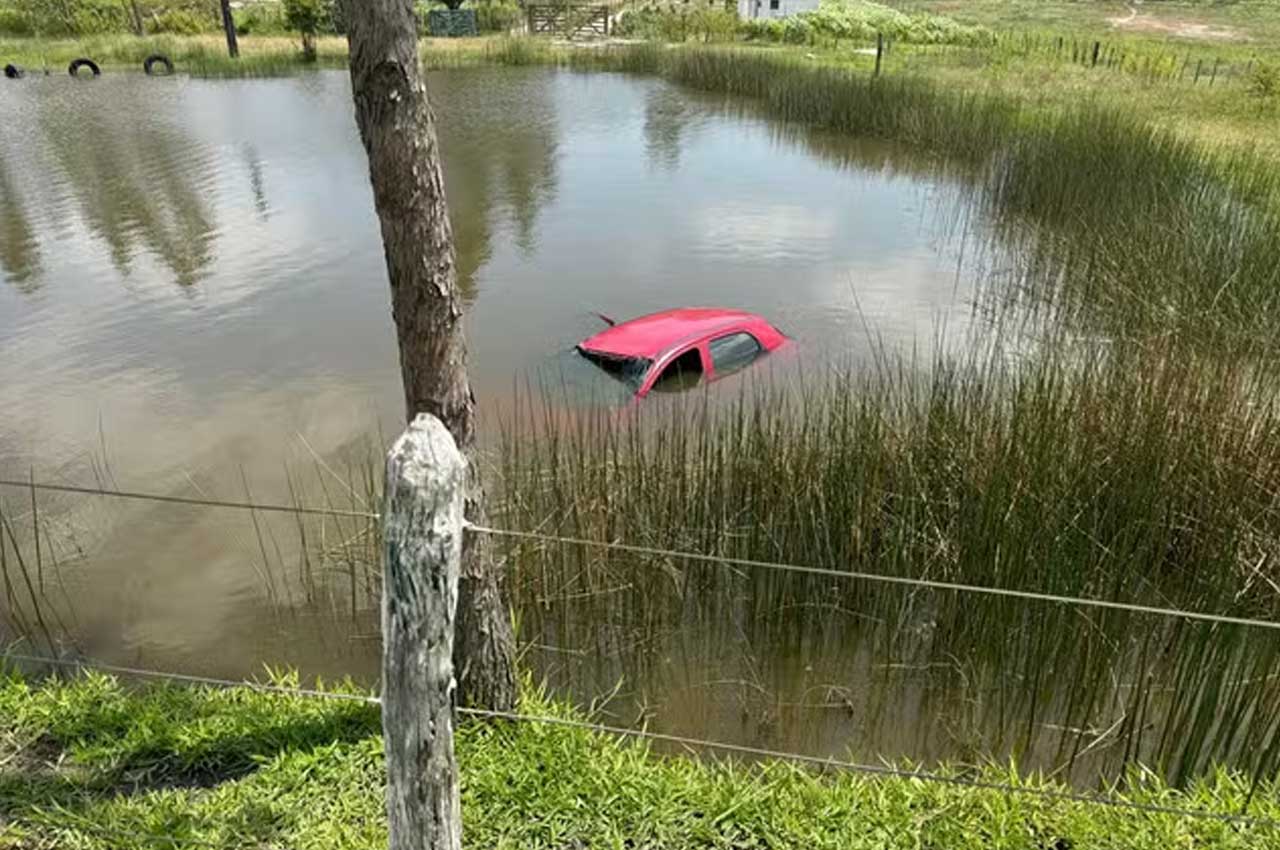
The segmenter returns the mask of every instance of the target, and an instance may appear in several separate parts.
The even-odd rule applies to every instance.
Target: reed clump
[[[887,358],[877,370],[840,373],[788,392],[764,387],[729,404],[703,404],[634,416],[551,414],[554,405],[534,405],[504,445],[503,500],[495,513],[502,525],[596,541],[622,541],[668,551],[977,585],[1280,620],[1280,419],[1274,378],[1248,360],[1193,356],[1174,346],[1061,343],[1019,360],[998,344],[917,367]],[[823,688],[851,694],[850,710],[868,718],[963,713],[955,729],[920,729],[923,748],[946,753],[948,736],[991,758],[1008,753],[1031,765],[1109,774],[1136,759],[1181,782],[1220,761],[1264,774],[1277,768],[1280,685],[1273,674],[1280,642],[1275,631],[883,584],[561,544],[507,540],[503,557],[514,566],[522,623],[532,639],[556,646],[601,645],[620,659],[614,673],[643,681],[656,653],[691,653],[709,663],[732,646],[753,656],[755,666],[823,664]],[[931,673],[902,680],[877,672],[887,666]]]

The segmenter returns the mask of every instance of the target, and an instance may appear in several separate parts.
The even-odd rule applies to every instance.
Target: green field
[[[1190,0],[1155,0],[1136,4],[1119,0],[884,0],[885,4],[904,11],[944,15],[958,21],[991,27],[998,30],[1033,29],[1092,35],[1130,34],[1155,38],[1173,37],[1190,43],[1201,41],[1240,43],[1271,49],[1280,41],[1280,8],[1269,0]]]

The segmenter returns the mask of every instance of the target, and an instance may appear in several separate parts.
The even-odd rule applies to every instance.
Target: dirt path
[[[1190,18],[1158,18],[1154,15],[1139,13],[1138,4],[1130,4],[1128,16],[1108,18],[1108,22],[1113,28],[1135,32],[1171,35],[1176,37],[1200,40],[1239,40],[1244,37],[1233,28],[1209,25]]]

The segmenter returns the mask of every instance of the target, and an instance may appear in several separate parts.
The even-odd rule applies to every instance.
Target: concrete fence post
[[[463,535],[466,462],[444,424],[432,415],[419,414],[392,447],[387,458],[383,519],[384,575],[382,610],[383,661],[382,670],[382,718],[386,759],[390,850],[461,850],[461,821],[458,774],[453,742],[454,674],[452,657]]]

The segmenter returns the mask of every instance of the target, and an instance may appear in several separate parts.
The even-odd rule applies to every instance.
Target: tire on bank
[[[11,63],[4,66],[4,76],[9,79],[18,79],[25,76],[25,70],[19,66]]]
[[[68,67],[68,72],[71,77],[79,77],[79,72],[81,68],[87,68],[92,72],[92,76],[96,78],[101,75],[100,67],[91,58],[81,57],[73,60]]]
[[[147,56],[143,63],[143,69],[146,75],[151,76],[160,75],[166,76],[174,74],[174,63],[164,54],[157,53]],[[156,66],[160,66],[163,69],[158,71]]]

